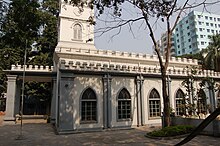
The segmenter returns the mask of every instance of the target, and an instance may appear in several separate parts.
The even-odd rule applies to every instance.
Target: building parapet
[[[60,69],[64,69],[82,71],[101,71],[105,72],[107,71],[112,72],[129,73],[148,74],[157,75],[161,75],[160,67],[158,66],[149,65],[133,64],[123,64],[125,65],[115,63],[107,62],[98,62],[78,61],[69,61],[61,60],[60,63]],[[54,68],[52,67],[54,66],[46,66],[30,65],[26,65],[25,71],[28,72],[52,72]],[[190,75],[190,72],[185,69],[187,68],[172,67],[168,67],[167,71],[167,75],[176,76],[185,76]],[[211,70],[199,70],[196,75],[198,77],[207,77],[220,78],[220,72],[215,72]],[[23,65],[12,65],[11,67],[11,71],[24,71]]]
[[[158,63],[158,59],[157,55],[144,54],[140,53],[136,53],[122,52],[118,51],[106,50],[82,49],[69,48],[59,47],[61,48],[56,48],[55,51],[58,54],[62,53],[67,54],[71,54],[88,55],[95,56],[110,57],[114,58],[129,59],[134,59],[150,61],[157,61]],[[187,65],[198,65],[198,60],[196,59],[189,59],[185,58],[171,57],[170,59],[170,63],[175,63]],[[165,61],[165,60],[162,56],[163,61]]]
[[[53,66],[47,66],[33,65],[25,65],[25,72],[52,72],[53,70]],[[24,71],[24,65],[11,65],[11,71]]]
[[[132,64],[134,65],[128,64],[123,65],[121,64],[114,63],[108,62],[110,63],[104,62],[95,62],[75,61],[70,61],[60,60],[60,69],[72,70],[83,71],[98,71],[109,72],[107,71],[114,73],[114,72],[127,73],[144,74],[161,75],[160,67],[158,66],[148,65]],[[173,67],[169,67],[167,70],[167,75],[176,76],[186,76],[190,75],[190,72],[185,69],[187,68],[182,68],[176,67],[178,68]],[[207,77],[220,78],[220,72],[216,72],[209,70],[199,70],[197,74],[196,73],[196,77]]]

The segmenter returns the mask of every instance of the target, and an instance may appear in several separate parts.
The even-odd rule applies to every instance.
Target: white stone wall
[[[136,107],[137,109],[136,97],[136,93],[135,89],[136,89],[135,83],[135,79],[131,77],[117,77],[113,76],[112,81],[112,116],[112,127],[122,127],[126,126],[137,125],[137,114]],[[130,94],[131,98],[131,106],[132,108],[131,113],[132,121],[125,121],[121,120],[121,121],[117,119],[117,99],[119,92],[124,88],[126,88]]]
[[[92,10],[86,6],[83,7],[82,11],[77,7],[73,7],[73,6],[67,3],[66,3],[62,0],[61,0],[60,7],[59,19],[58,38],[58,43],[57,47],[68,47],[80,49],[95,49],[94,42],[94,25],[90,25],[88,21],[89,19],[89,17],[93,17],[94,15],[94,10]],[[82,28],[82,40],[74,40],[73,35],[73,28],[75,24],[79,24]]]
[[[103,75],[84,75],[74,74],[75,78],[67,81],[63,85],[61,80],[61,86],[65,86],[65,84],[69,84],[70,89],[65,92],[65,87],[60,87],[61,93],[65,95],[65,99],[60,101],[59,105],[63,105],[67,106],[65,102],[70,101],[70,107],[72,107],[72,120],[69,119],[69,117],[64,118],[65,120],[67,119],[72,122],[72,130],[81,130],[97,128],[104,128],[104,119],[103,115],[104,113],[104,109],[103,104],[104,106],[103,79]],[[111,107],[111,128],[138,126],[137,107],[137,96],[136,79],[135,77],[121,76],[111,76],[112,80],[111,81],[111,103],[112,107]],[[156,125],[161,124],[161,117],[153,118],[149,117],[149,97],[150,93],[153,89],[157,90],[160,96],[161,112],[163,111],[162,85],[161,78],[155,78],[146,77],[144,80],[142,90],[142,97],[143,107],[142,116],[144,125]],[[81,105],[80,100],[83,93],[88,88],[93,89],[97,97],[97,123],[92,123],[88,124],[80,123],[81,109]],[[131,98],[131,106],[132,104],[131,111],[131,120],[118,120],[117,113],[117,98],[119,93],[123,88],[127,89],[130,94]],[[170,105],[175,111],[176,107],[176,103],[175,98],[177,90],[181,89],[185,94],[186,90],[181,84],[184,79],[180,79],[172,79],[170,83]],[[61,108],[61,112],[66,113],[65,112],[66,108]],[[207,95],[207,102],[209,96],[207,90],[204,90]],[[61,120],[62,125],[66,122]],[[138,115],[141,116],[140,110]],[[63,128],[61,125],[61,130]],[[198,84],[199,82],[195,83]]]
[[[77,76],[74,80],[74,86],[72,90],[73,105],[74,109],[73,115],[74,125],[73,124],[74,129],[94,128],[98,128],[103,127],[103,90],[102,77],[100,76],[91,76],[77,75]],[[80,121],[80,115],[81,109],[80,100],[83,93],[87,88],[89,88],[93,89],[97,96],[97,123],[85,124],[81,124]]]
[[[144,119],[145,123],[143,124],[148,125],[152,125],[156,124],[161,123],[161,118],[150,118],[149,113],[149,100],[148,102],[150,93],[153,90],[151,89],[156,89],[158,92],[160,96],[161,110],[161,112],[163,108],[162,91],[162,84],[161,80],[158,80],[158,78],[145,78],[143,86],[143,90],[144,98],[143,96],[144,102],[143,100],[144,104]]]
[[[176,106],[176,99],[175,101],[176,94],[179,88],[180,89],[185,93],[186,93],[186,91],[185,86],[184,88],[181,84],[183,81],[183,79],[173,79],[175,80],[171,80],[170,85],[170,106],[175,112]]]

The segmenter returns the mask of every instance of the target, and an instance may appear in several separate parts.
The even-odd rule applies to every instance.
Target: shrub
[[[179,125],[175,126],[172,126],[163,128],[159,130],[154,131],[147,133],[147,135],[155,137],[165,137],[174,136],[190,133],[194,128],[194,127],[190,125]]]

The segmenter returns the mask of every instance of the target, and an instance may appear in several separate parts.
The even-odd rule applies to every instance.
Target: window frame
[[[204,91],[205,90],[200,89],[198,92],[197,98],[198,96],[197,101],[197,109],[198,113],[208,112],[207,111],[207,97]],[[204,98],[203,100],[204,97],[202,97],[200,96],[201,92],[204,96],[205,94],[205,100]],[[201,103],[203,107],[202,108],[200,107]]]
[[[177,105],[177,101],[182,101],[182,104],[186,103],[185,96],[184,96],[184,92],[180,89],[178,89],[175,95],[175,115],[178,116],[182,116],[179,114],[181,110],[179,109],[182,109],[183,113],[183,115],[186,114],[186,109],[185,105],[183,109],[183,107],[181,108],[182,107],[177,107],[178,103]],[[177,95],[181,95],[177,93],[181,93],[183,96],[182,98]],[[180,110],[177,110],[178,109]]]
[[[85,89],[82,93],[80,100],[80,124],[87,124],[94,123],[98,123],[98,101],[96,93],[92,88],[89,87]],[[83,111],[83,102],[87,102],[88,103],[93,102],[93,101],[97,102],[95,104],[96,109],[94,110],[96,110],[95,113],[95,120],[91,119],[93,120],[82,120],[83,114],[82,115]],[[83,99],[85,93],[88,92],[89,89],[95,96],[95,99],[91,99],[87,98],[88,99]],[[89,115],[92,116],[94,115]],[[91,109],[90,111],[92,111]]]
[[[132,103],[131,96],[129,92],[126,88],[122,88],[118,93],[117,98],[117,110],[116,108],[117,114],[116,112],[117,120],[118,122],[125,121],[131,121],[132,119]],[[123,118],[123,115],[121,113],[122,117],[122,118],[119,118],[119,106],[119,102],[123,102],[123,101],[127,103],[128,102],[130,102],[130,117],[128,117],[127,113],[126,115],[126,118]],[[128,98],[119,98],[121,93],[122,92],[126,92],[126,93],[128,96]],[[127,112],[127,110],[128,110],[126,107],[126,114]],[[121,105],[123,106],[123,104],[120,104]]]
[[[73,25],[73,39],[72,40],[78,41],[82,41],[82,25],[79,23],[77,23]],[[78,27],[78,28],[77,29],[77,27]]]
[[[155,88],[151,90],[148,98],[148,118],[151,119],[157,119],[161,118],[161,101],[159,92],[158,92]],[[159,112],[155,112],[156,114],[156,116],[150,116],[155,114],[153,113],[151,113],[151,101],[158,102],[157,104],[152,104],[155,105],[159,105]],[[151,98],[152,91],[153,92],[155,92],[158,96],[157,98],[153,98],[155,97]],[[158,113],[160,114],[157,114]]]

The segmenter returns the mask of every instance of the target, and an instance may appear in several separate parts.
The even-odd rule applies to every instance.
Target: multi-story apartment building
[[[209,45],[210,41],[209,36],[219,33],[220,33],[220,15],[219,15],[208,13],[193,11],[192,11],[178,23],[175,29],[174,38],[175,36],[175,41],[176,55],[179,56],[185,54],[194,54],[204,49]]]
[[[161,36],[160,40],[157,41],[158,46],[160,50],[161,55],[164,56],[165,56],[167,44],[167,33],[163,33]],[[171,47],[170,56],[176,56],[175,49],[175,42],[174,35],[172,35],[171,40]],[[155,49],[153,45],[153,48],[152,46],[153,50]],[[155,51],[154,54],[156,54]]]

